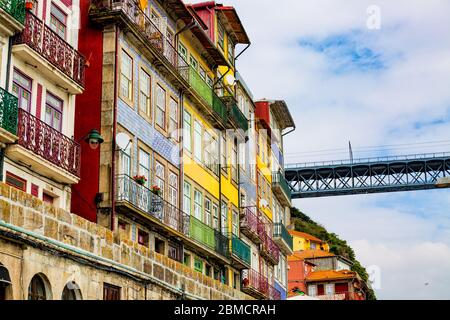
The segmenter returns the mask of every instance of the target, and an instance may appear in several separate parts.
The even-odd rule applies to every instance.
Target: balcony
[[[269,300],[281,300],[281,292],[276,289],[276,288],[269,284],[268,286],[268,290]]]
[[[273,235],[275,243],[277,243],[280,249],[281,250],[287,255],[291,255],[293,252],[293,237],[291,236],[283,223],[275,223],[274,226],[274,235]]]
[[[191,95],[205,105],[206,107],[204,111],[209,116],[209,120],[216,126],[223,127],[227,120],[227,112],[226,105],[222,101],[216,94],[213,89],[209,86],[203,78],[201,78],[197,71],[191,67],[189,67],[189,84],[191,87]]]
[[[276,266],[279,262],[279,258],[280,250],[276,244],[269,235],[265,232],[261,234],[262,238],[262,242],[260,252],[260,254],[264,257],[271,263]]]
[[[116,205],[118,209],[127,211],[131,208],[142,214],[145,218],[149,218],[154,221],[160,226],[164,227],[168,227],[175,231],[188,236],[190,231],[189,216],[151,191],[151,190],[144,186],[140,185],[130,177],[126,175],[118,175],[116,178],[117,193],[116,191]]]
[[[8,37],[22,30],[25,19],[25,0],[0,0],[0,35],[4,35]]]
[[[233,233],[232,238],[232,244],[231,257],[233,261],[234,266],[239,269],[243,269],[250,268],[251,264],[251,251],[250,246],[245,243],[239,238],[235,235]]]
[[[251,207],[246,207],[241,209],[240,227],[240,231],[250,239],[256,244],[257,244],[261,243],[261,239],[258,232],[258,224],[260,224],[260,221],[256,215],[253,211]]]
[[[274,194],[283,206],[291,206],[291,190],[284,176],[281,172],[274,172],[272,175],[272,189]]]
[[[17,139],[18,110],[18,100],[15,96],[0,88],[0,142],[9,144],[10,143],[14,143]]]
[[[213,250],[224,257],[229,258],[229,240],[226,236],[210,227],[199,220],[192,216],[190,218],[190,237],[201,244]]]
[[[30,12],[26,12],[25,27],[23,32],[14,37],[12,52],[29,64],[35,66],[42,75],[51,80],[59,86],[65,88],[70,94],[80,94],[84,91],[85,75],[85,58],[75,49],[42,21]]]
[[[80,174],[80,145],[76,142],[32,115],[24,110],[19,108],[18,115],[18,130],[17,128],[18,144],[7,146],[7,153],[9,157],[17,162],[21,162],[42,175],[52,178],[61,183],[72,184],[78,183]]]
[[[233,124],[235,128],[243,130],[245,132],[247,132],[249,127],[248,120],[239,108],[237,104],[234,100],[229,106],[229,119]]]
[[[269,296],[269,284],[267,278],[262,275],[256,271],[252,269],[247,269],[242,271],[242,275],[241,290],[246,293],[258,299],[267,299]]]
[[[149,54],[156,59],[152,64],[167,76],[169,80],[175,82],[178,87],[188,89],[189,65],[167,39],[165,34],[162,33],[157,25],[142,11],[138,5],[138,1],[132,0],[91,0],[91,5],[89,11],[90,19],[100,24],[113,24],[119,22],[124,29],[131,32],[134,37],[129,39],[137,40],[139,47],[144,46]]]

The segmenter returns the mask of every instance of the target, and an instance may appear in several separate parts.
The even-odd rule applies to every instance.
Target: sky
[[[297,126],[296,131],[285,137],[286,163],[305,162],[348,158],[348,140],[352,145],[355,158],[382,155],[450,151],[450,36],[450,1],[444,0],[348,0],[344,1],[334,0],[226,0],[222,3],[235,6],[252,42],[251,47],[237,60],[237,66],[256,98],[282,99],[287,102]],[[295,200],[294,204],[328,229],[349,242],[362,264],[377,272],[376,293],[379,299],[450,299],[450,190],[442,190],[348,196]]]

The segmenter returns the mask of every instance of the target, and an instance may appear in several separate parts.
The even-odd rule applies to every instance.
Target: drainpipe
[[[5,151],[6,145],[2,143],[0,145],[0,182],[3,182],[3,171],[4,165]]]
[[[114,231],[115,204],[115,193],[116,185],[115,172],[116,142],[115,140],[117,128],[117,93],[118,87],[117,82],[118,82],[117,78],[118,72],[118,54],[119,28],[117,24],[115,26],[115,61],[114,84],[114,94],[113,117],[113,126],[112,149],[111,174],[111,230]]]

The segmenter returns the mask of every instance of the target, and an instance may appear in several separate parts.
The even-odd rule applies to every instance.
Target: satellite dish
[[[128,149],[127,148],[132,141],[132,140],[126,133],[122,132],[116,135],[116,143],[118,147],[122,150]]]
[[[228,85],[233,85],[235,82],[235,77],[231,74],[229,74],[225,76],[225,80]]]

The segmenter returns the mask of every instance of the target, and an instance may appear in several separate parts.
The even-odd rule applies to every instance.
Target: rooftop
[[[342,270],[338,271],[332,270],[327,270],[325,271],[317,271],[311,272],[307,278],[306,279],[307,282],[315,282],[327,280],[335,280],[352,279],[357,277],[357,276],[356,272],[348,270]]]
[[[289,232],[292,236],[297,237],[298,237],[313,241],[315,242],[324,243],[322,240],[307,233],[302,232],[293,230],[289,230]]]
[[[329,252],[324,251],[320,250],[305,250],[303,251],[298,251],[294,252],[291,256],[288,257],[288,260],[291,261],[301,260],[313,258],[332,257],[336,256],[335,255]]]

